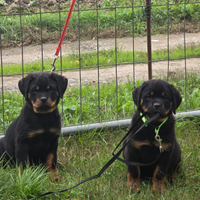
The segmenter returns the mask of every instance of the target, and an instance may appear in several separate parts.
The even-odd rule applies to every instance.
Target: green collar
[[[155,133],[158,133],[161,127],[168,119],[168,117],[156,128],[155,129]],[[142,118],[143,123],[144,123],[148,120],[147,119],[144,115]],[[140,113],[140,117],[141,116],[144,114]],[[145,125],[146,128],[148,125]]]

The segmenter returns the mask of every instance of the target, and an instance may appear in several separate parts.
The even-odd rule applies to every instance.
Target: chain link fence
[[[95,128],[99,127],[99,123],[111,126],[120,120],[129,120],[135,108],[132,101],[131,93],[133,89],[149,78],[161,78],[175,85],[183,97],[183,101],[178,111],[198,110],[199,87],[200,81],[199,73],[200,67],[200,2],[191,0],[185,1],[177,0],[171,1],[159,0],[155,1],[105,0],[96,1],[92,0],[77,1],[74,8],[56,66],[56,73],[62,74],[69,79],[68,89],[59,107],[62,118],[63,130],[70,133],[75,126],[77,131],[81,130],[82,125]],[[18,89],[18,81],[29,73],[34,72],[50,71],[54,56],[71,2],[59,0],[42,0],[36,1],[22,0],[10,1],[0,0],[0,57],[1,61],[0,92],[0,132],[5,133],[7,127],[19,114],[24,102],[23,98]]]

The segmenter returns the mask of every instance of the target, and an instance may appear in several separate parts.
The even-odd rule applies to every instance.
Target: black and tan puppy
[[[131,142],[126,146],[123,152],[123,156],[126,161],[138,162],[146,164],[154,162],[157,158],[160,152],[159,148],[160,146],[159,142],[155,138],[155,131],[159,129],[158,134],[162,140],[161,145],[164,152],[162,153],[157,162],[152,165],[148,166],[139,167],[137,166],[127,165],[128,169],[127,178],[127,188],[131,188],[133,191],[138,192],[139,190],[139,182],[140,178],[146,178],[150,177],[153,181],[153,187],[152,192],[163,191],[164,189],[164,183],[167,176],[172,179],[176,178],[177,174],[176,170],[181,160],[181,152],[180,147],[175,137],[175,120],[173,114],[179,106],[182,99],[179,92],[173,85],[169,84],[162,80],[158,79],[144,82],[141,86],[135,89],[132,94],[134,102],[137,107],[137,109],[133,116],[131,125],[140,117],[141,113],[146,112],[145,118],[146,119],[141,119],[130,135],[124,140],[123,145],[125,145],[134,132],[143,124],[145,120],[151,118],[155,113],[159,113],[161,117],[145,127],[135,135]]]
[[[60,98],[62,98],[65,91],[67,87],[68,81],[65,77],[54,73],[47,73],[43,72],[41,73],[33,73],[20,80],[18,85],[21,92],[24,95],[26,102],[19,116],[8,128],[5,137],[0,140],[0,156],[2,156],[5,151],[4,159],[8,160],[12,159],[18,166],[22,166],[23,170],[27,164],[32,165],[37,165],[41,163],[47,166],[47,171],[53,173],[51,177],[57,179],[58,179],[57,164],[57,154],[58,140],[61,130],[61,122],[60,117],[57,106]]]

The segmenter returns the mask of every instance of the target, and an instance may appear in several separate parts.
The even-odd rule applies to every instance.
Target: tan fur
[[[165,177],[161,180],[157,180],[156,178],[156,174],[157,174],[159,170],[159,166],[156,166],[156,168],[153,175],[153,185],[152,192],[155,193],[159,191],[160,192],[164,191],[165,189],[164,188],[164,184],[166,177]]]
[[[140,190],[139,185],[140,173],[140,169],[141,168],[137,167],[138,173],[138,177],[137,178],[133,178],[130,173],[127,173],[127,185],[126,186],[127,188],[131,187],[131,189],[135,192],[139,192]]]
[[[158,147],[160,146],[159,143],[160,142],[155,141],[151,143],[149,143],[151,142],[147,140],[143,141],[137,141],[133,140],[131,144],[132,144],[134,148],[139,149],[144,145],[148,145],[150,146],[154,145]],[[164,151],[169,151],[172,145],[173,144],[167,143],[163,143],[162,141],[162,147]]]
[[[44,133],[44,129],[37,129],[39,130],[35,130],[28,133],[28,137],[31,138],[35,137],[36,135]]]
[[[51,174],[51,178],[56,181],[58,181],[58,177],[59,177],[57,170],[57,168],[53,169],[52,167],[53,161],[53,154],[49,154],[47,157],[46,162],[47,172],[53,173]]]

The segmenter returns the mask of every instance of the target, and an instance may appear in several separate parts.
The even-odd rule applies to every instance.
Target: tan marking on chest
[[[158,142],[156,141],[151,142],[147,140],[141,141],[134,141],[136,140],[132,141],[132,143],[131,143],[134,148],[139,149],[143,146],[153,146],[153,145],[158,147],[160,146]],[[163,143],[162,141],[162,147],[164,151],[169,151],[172,145],[170,144],[172,143]]]
[[[50,128],[50,132],[58,136],[60,136],[60,134],[61,130],[56,128]]]
[[[36,135],[44,133],[44,129],[39,129],[37,130],[31,131],[28,133],[28,137],[31,138],[35,137]]]
[[[147,140],[143,141],[133,141],[132,144],[134,147],[134,148],[139,149],[143,146],[146,145],[151,145],[149,141]]]
[[[28,133],[28,137],[31,138],[35,137],[37,135],[42,134],[46,132],[50,132],[52,134],[56,134],[54,135],[60,136],[60,129],[52,128],[51,128],[47,131],[43,130],[45,129],[40,129],[32,131],[31,131]]]

